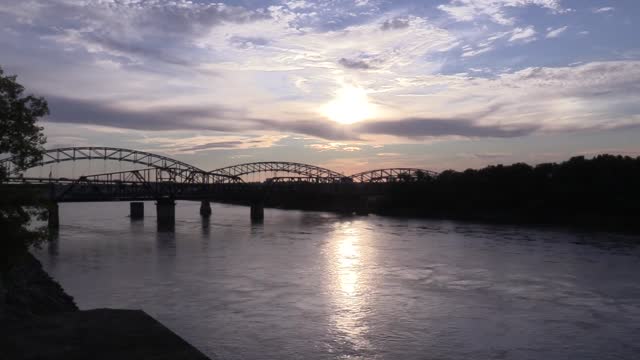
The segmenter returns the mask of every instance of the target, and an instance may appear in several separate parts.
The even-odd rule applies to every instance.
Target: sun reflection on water
[[[352,297],[356,295],[356,293],[358,282],[358,267],[360,260],[359,248],[357,244],[358,240],[357,236],[348,236],[340,239],[337,245],[338,279],[342,292],[346,295]]]
[[[329,266],[331,275],[331,294],[333,309],[331,316],[341,346],[346,346],[359,353],[366,352],[372,346],[366,338],[369,329],[367,320],[368,308],[367,299],[370,288],[368,275],[365,271],[371,260],[370,253],[366,244],[368,239],[355,222],[338,224],[331,242],[328,257],[330,262]]]

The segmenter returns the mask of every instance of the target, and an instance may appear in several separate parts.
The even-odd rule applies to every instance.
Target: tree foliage
[[[0,153],[3,157],[15,156],[14,169],[18,171],[27,169],[31,164],[40,160],[44,150],[43,146],[46,140],[43,132],[43,128],[37,125],[38,120],[49,113],[47,102],[43,98],[24,94],[24,87],[16,81],[17,76],[6,76],[0,67]],[[32,206],[26,207],[21,196],[9,196],[0,193],[0,231],[1,235],[0,246],[0,266],[6,266],[12,257],[25,251],[30,245],[37,244],[43,240],[45,233],[42,228],[35,228],[31,225],[31,221],[34,216],[44,217],[42,208]],[[9,175],[5,168],[0,168],[0,182],[4,182]]]
[[[640,231],[640,157],[599,155],[590,159],[580,156],[561,163],[548,163],[531,166],[523,163],[490,166],[480,169],[470,169],[463,171],[448,170],[429,180],[392,185],[386,194],[385,200],[381,205],[381,212],[468,219],[517,222],[546,223],[583,225]]]

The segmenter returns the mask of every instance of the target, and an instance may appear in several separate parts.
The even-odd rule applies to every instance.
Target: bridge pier
[[[142,202],[131,202],[130,205],[130,217],[132,220],[135,219],[140,219],[144,218],[144,203]]]
[[[157,221],[158,229],[163,230],[172,230],[175,225],[175,201],[171,198],[161,198],[156,201],[156,205]]]
[[[59,207],[57,202],[53,202],[48,205],[48,225],[49,229],[58,229],[59,227]]]
[[[264,218],[264,203],[261,201],[255,201],[251,203],[250,208],[250,217],[252,221],[258,222],[263,220]]]
[[[212,209],[211,208],[210,203],[208,200],[205,200],[201,201],[200,209],[199,211],[201,216],[205,217],[209,217],[212,213]]]

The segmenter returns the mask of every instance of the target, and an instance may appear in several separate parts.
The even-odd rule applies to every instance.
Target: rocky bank
[[[78,308],[74,302],[72,297],[65,293],[62,287],[44,271],[40,262],[31,254],[27,253],[18,263],[7,271],[0,273],[0,319],[4,322],[16,321],[35,316],[44,316],[57,313],[78,311]]]
[[[96,359],[113,360],[163,359],[208,360],[206,356],[143,311],[133,310],[100,309],[80,311],[74,302],[72,297],[65,293],[62,287],[44,271],[40,262],[29,253],[8,271],[0,271],[0,360],[25,360],[30,359],[51,360]]]

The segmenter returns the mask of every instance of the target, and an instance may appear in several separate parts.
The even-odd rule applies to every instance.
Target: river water
[[[345,216],[327,213],[266,209],[264,224],[250,224],[248,207],[212,204],[213,216],[205,222],[198,215],[199,202],[178,202],[175,233],[157,233],[154,203],[145,203],[147,216],[141,222],[128,219],[128,203],[60,204],[61,226],[58,240],[42,248],[37,254],[48,272],[57,279],[83,309],[102,307],[143,309],[212,358],[225,359],[632,359],[640,359],[640,246],[640,239],[628,236],[512,227],[445,221]]]

